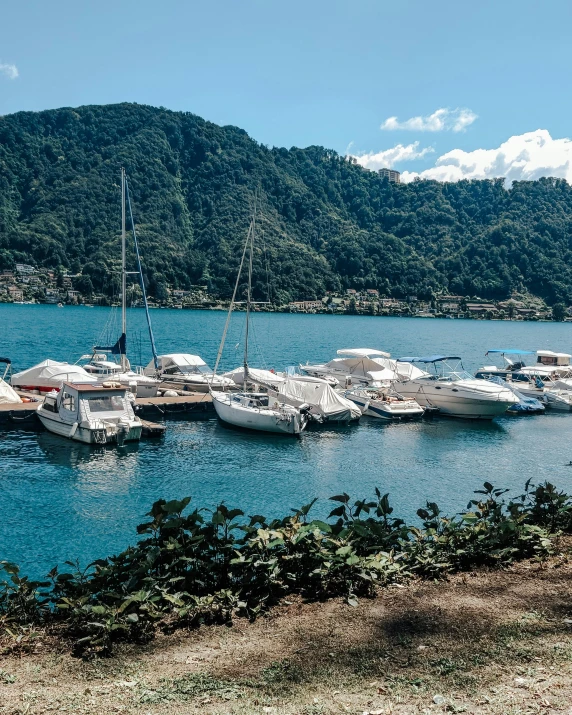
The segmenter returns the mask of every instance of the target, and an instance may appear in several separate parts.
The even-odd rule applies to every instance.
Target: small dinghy
[[[120,445],[128,441],[139,441],[142,431],[142,423],[134,413],[132,405],[127,396],[128,388],[118,383],[104,383],[100,385],[92,385],[64,383],[60,391],[46,395],[44,402],[37,410],[37,415],[46,429],[55,434],[84,443],[102,445],[113,443]]]

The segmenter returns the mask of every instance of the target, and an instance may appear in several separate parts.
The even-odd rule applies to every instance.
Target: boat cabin
[[[570,354],[553,352],[548,350],[539,350],[537,353],[537,363],[548,366],[570,366],[570,360],[572,356]]]
[[[269,394],[260,392],[262,393],[239,393],[232,396],[232,401],[245,407],[256,408],[269,408]]]
[[[46,395],[43,406],[43,410],[59,415],[62,420],[70,423],[87,421],[95,419],[116,422],[126,418],[133,419],[134,415],[131,403],[127,397],[128,388],[113,382],[108,388],[103,385],[89,385],[64,383],[59,393]]]

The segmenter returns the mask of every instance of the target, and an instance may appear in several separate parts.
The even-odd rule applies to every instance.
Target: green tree
[[[560,302],[555,304],[552,308],[552,316],[553,320],[558,321],[563,321],[565,318],[567,313],[565,304]]]

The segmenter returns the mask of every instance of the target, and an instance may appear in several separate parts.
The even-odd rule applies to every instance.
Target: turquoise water
[[[463,508],[474,490],[486,479],[520,493],[526,479],[549,480],[572,492],[572,468],[565,466],[572,458],[572,415],[553,413],[535,417],[508,417],[482,424],[443,419],[391,425],[378,420],[363,418],[359,425],[307,431],[300,439],[240,432],[222,426],[214,419],[168,421],[167,437],[121,448],[89,448],[41,431],[0,431],[0,558],[15,560],[36,576],[67,559],[88,560],[115,552],[134,540],[135,528],[155,499],[192,495],[195,505],[212,506],[222,500],[252,513],[282,514],[319,496],[316,514],[327,514],[326,498],[343,490],[358,497],[371,495],[375,486],[389,493],[396,513],[410,519],[427,498],[436,501],[449,512]],[[253,366],[282,368],[291,363],[328,360],[340,347],[377,347],[398,355],[441,352],[461,355],[471,371],[483,364],[485,350],[496,347],[543,348],[572,353],[572,327],[568,324],[280,314],[257,314],[254,320]],[[0,305],[0,354],[13,358],[15,370],[24,369],[47,357],[74,362],[104,334],[111,310],[102,308]],[[194,352],[213,365],[226,316],[222,312],[154,310],[152,315],[159,352]],[[132,362],[150,359],[142,310],[129,310]],[[224,360],[227,368],[240,364],[243,315],[237,315],[229,334]]]

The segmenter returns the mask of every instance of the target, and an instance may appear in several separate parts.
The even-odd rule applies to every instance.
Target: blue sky
[[[526,0],[481,0],[477,3],[454,1],[386,0],[290,0],[287,4],[265,0],[225,0],[206,2],[174,0],[102,0],[95,2],[24,0],[2,5],[0,32],[0,114],[65,106],[133,101],[193,112],[217,123],[239,125],[260,142],[286,147],[319,144],[343,153],[348,150],[370,169],[386,163],[410,172],[435,171],[448,179],[480,172],[552,173],[568,178],[572,161],[570,118],[572,113],[570,34],[572,3],[556,0],[543,4]],[[458,116],[476,117],[459,131],[454,130]],[[523,168],[517,165],[522,151],[528,152]],[[494,150],[496,154],[474,155],[478,149]],[[451,151],[461,152],[432,167]],[[512,137],[517,137],[512,148],[501,148]],[[392,128],[380,129],[389,117],[398,117],[388,124]]]

